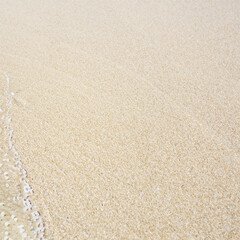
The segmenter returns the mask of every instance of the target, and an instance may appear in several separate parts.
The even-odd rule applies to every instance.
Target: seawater
[[[12,119],[11,113],[13,104],[14,94],[11,90],[11,81],[8,75],[1,70],[0,83],[0,239],[6,240],[23,239],[45,239],[44,236],[45,227],[37,207],[32,204],[31,199],[31,195],[33,194],[33,190],[27,181],[27,172],[22,166],[24,161],[22,159],[14,145],[14,130],[11,125]]]

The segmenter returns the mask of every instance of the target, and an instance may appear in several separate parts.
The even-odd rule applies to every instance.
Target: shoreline
[[[16,186],[10,186],[14,182],[6,183],[7,190],[12,187],[15,188],[20,183],[19,191],[18,195],[11,195],[14,203],[17,200],[22,201],[22,204],[18,203],[20,209],[22,206],[22,216],[18,216],[17,212],[14,212],[14,207],[11,212],[11,220],[19,223],[19,218],[26,219],[30,218],[30,221],[25,221],[17,227],[20,228],[17,230],[15,226],[9,221],[5,221],[5,238],[10,239],[14,238],[18,236],[18,230],[23,238],[29,239],[33,237],[33,235],[35,239],[40,239],[45,240],[44,235],[45,229],[43,221],[38,211],[36,206],[31,204],[31,196],[33,193],[32,187],[28,184],[27,179],[27,174],[26,170],[22,166],[23,162],[20,156],[13,143],[14,131],[11,126],[11,122],[12,120],[10,112],[11,112],[11,108],[14,97],[14,92],[10,92],[10,85],[11,81],[6,73],[0,69],[0,74],[5,76],[6,84],[7,86],[5,90],[6,98],[6,104],[5,102],[6,110],[1,113],[7,115],[2,115],[6,120],[7,124],[5,128],[6,129],[5,136],[8,140],[8,152],[13,152],[10,157],[6,154],[4,155],[6,160],[4,165],[5,169],[4,176],[7,181],[9,180],[9,174],[15,174],[15,176],[20,182],[15,182]],[[6,206],[10,199],[8,198],[6,199],[3,198],[3,202],[1,203],[3,220],[9,217],[9,208]],[[7,162],[10,162],[9,166],[7,166]],[[16,170],[18,171],[13,172],[12,169]],[[25,228],[29,229],[26,231]],[[11,229],[9,234],[9,229]],[[8,214],[4,213],[7,212]],[[3,163],[0,164],[3,165]]]

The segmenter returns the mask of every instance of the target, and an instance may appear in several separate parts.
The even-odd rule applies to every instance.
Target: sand
[[[0,148],[0,239],[7,239],[203,239],[240,239],[240,183],[239,179],[240,107],[240,1],[125,1],[72,1],[32,1],[26,0],[20,1],[8,0],[0,2]],[[31,205],[26,204],[27,199]]]

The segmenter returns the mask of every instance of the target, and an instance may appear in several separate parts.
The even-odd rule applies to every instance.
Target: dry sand
[[[240,1],[234,1],[113,1],[58,1],[0,0],[0,109],[0,142],[1,146],[0,189],[0,238],[25,239],[35,239],[32,229],[37,229],[32,213],[39,210],[46,228],[45,239],[215,239],[240,239],[240,177],[239,173],[240,113]],[[32,210],[24,210],[23,198],[30,199],[33,206]],[[34,193],[24,192],[25,181],[33,188]],[[26,178],[23,168],[28,172]],[[42,232],[38,229],[38,238]],[[8,87],[7,76],[10,80]]]

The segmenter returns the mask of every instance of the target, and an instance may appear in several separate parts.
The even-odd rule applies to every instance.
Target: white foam
[[[23,185],[25,195],[23,199],[20,194],[17,197],[18,200],[22,199],[25,207],[24,209],[28,211],[32,210],[33,206],[30,200],[28,199],[29,195],[33,193],[33,191],[30,185],[26,182],[27,173],[25,169],[22,169],[22,162],[18,153],[14,145],[12,140],[14,132],[14,131],[11,127],[12,118],[10,114],[10,112],[12,105],[14,93],[10,91],[10,79],[6,73],[3,73],[5,77],[7,82],[7,86],[6,93],[8,97],[6,116],[7,121],[6,122],[6,127],[8,139],[9,146],[12,151],[14,154],[14,160],[22,176],[21,179],[24,184]],[[37,222],[35,229],[33,224],[34,232],[34,233],[37,239],[45,239],[44,236],[45,227],[44,226],[43,221],[40,215],[35,213],[37,212],[36,211],[32,213],[32,225],[34,221],[35,222]],[[5,172],[4,175],[5,178],[8,179],[8,172]],[[3,211],[0,215],[4,218],[5,214]],[[5,158],[5,162],[9,162],[9,158]],[[15,218],[12,217],[16,222],[17,220],[16,216]],[[3,121],[5,117],[3,114],[2,119]],[[7,221],[4,225],[9,225]],[[6,184],[6,187],[9,187],[9,184]],[[23,225],[20,226],[24,227]],[[35,205],[34,208],[36,207]],[[22,230],[24,231],[21,227]],[[25,233],[24,236],[25,238]]]

